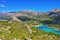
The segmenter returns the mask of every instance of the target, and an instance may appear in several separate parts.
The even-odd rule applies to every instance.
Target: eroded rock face
[[[13,20],[20,21],[17,17],[13,17]]]
[[[33,40],[30,38],[26,37],[25,40]]]
[[[32,28],[31,30],[30,26],[27,26],[27,28],[30,34],[32,33]]]
[[[55,9],[49,12],[48,13],[51,18],[53,18],[53,22],[56,23],[60,23],[60,10],[59,9]]]
[[[60,14],[60,10],[56,8],[55,8],[52,10],[48,11],[49,16],[50,15],[54,15],[55,16],[59,14]]]

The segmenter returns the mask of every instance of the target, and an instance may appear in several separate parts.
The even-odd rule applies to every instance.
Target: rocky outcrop
[[[30,38],[26,37],[25,40],[33,40]]]

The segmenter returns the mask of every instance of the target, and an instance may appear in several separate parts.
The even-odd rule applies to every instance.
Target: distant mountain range
[[[4,12],[0,12],[0,19],[7,19],[9,20],[15,18],[19,19],[16,17],[22,18],[24,17],[22,16],[27,16],[23,18],[27,18],[27,17],[30,18],[34,17],[34,16],[38,17],[36,16],[46,16],[47,15],[57,21],[60,22],[59,19],[60,21],[60,10],[56,8],[55,9],[45,12],[39,12],[31,10],[26,10],[16,11]],[[43,17],[42,18],[43,20]]]
[[[0,12],[0,14],[8,15],[15,16],[30,16],[28,15],[33,16],[41,15],[48,14],[44,12],[40,12],[29,10],[22,10],[20,11],[14,11],[16,12],[12,11],[3,13],[4,12]]]

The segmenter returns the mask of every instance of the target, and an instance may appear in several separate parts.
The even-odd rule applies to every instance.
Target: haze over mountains
[[[0,12],[0,19],[5,19],[6,18],[9,19],[14,17],[25,16],[29,18],[34,17],[32,16],[37,16],[35,17],[40,16],[44,16],[48,15],[50,17],[56,18],[56,17],[60,18],[59,15],[60,17],[60,10],[56,8],[55,9],[45,12],[39,12],[31,10],[26,10],[16,11],[4,12]],[[7,18],[7,17],[8,17],[9,18]],[[59,20],[60,20],[60,19],[59,18]]]
[[[52,10],[48,10],[47,12],[42,11],[38,11],[30,10],[26,10],[14,11],[10,11],[4,12],[0,12],[0,14],[9,14],[7,15],[14,14],[21,14],[32,15],[30,14],[36,15],[40,15],[38,14],[42,15],[52,12],[60,12],[60,10],[56,8]]]

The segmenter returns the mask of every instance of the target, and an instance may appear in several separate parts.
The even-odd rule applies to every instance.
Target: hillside
[[[0,39],[5,40],[51,40],[51,39],[55,40],[59,40],[60,39],[60,35],[57,35],[53,33],[48,33],[36,28],[35,28],[33,24],[37,25],[38,23],[34,21],[29,21],[25,22],[19,21],[0,21]]]
[[[40,12],[29,10],[13,11],[15,12],[11,11],[12,12],[4,12],[6,13],[0,12],[0,40],[60,40],[60,34],[50,33],[52,32],[46,32],[43,30],[37,28],[34,26],[38,25],[42,23],[46,24],[50,27],[57,28],[59,31],[60,29],[60,10],[56,9],[53,10],[45,12]]]

